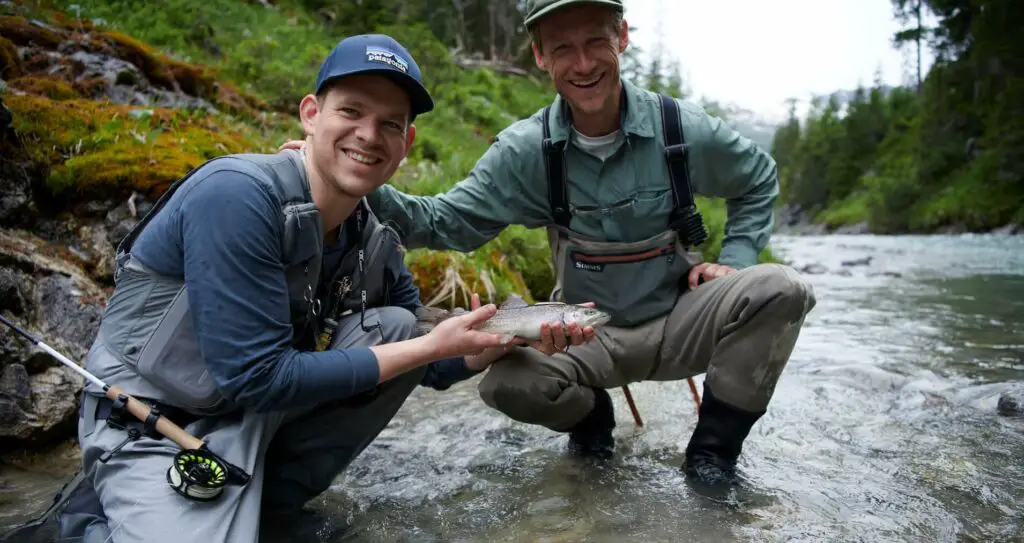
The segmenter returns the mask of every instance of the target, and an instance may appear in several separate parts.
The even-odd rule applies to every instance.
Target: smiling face
[[[407,154],[415,137],[415,129],[409,121],[411,107],[408,96],[403,89],[386,77],[368,74],[345,77],[334,82],[319,96],[306,96],[300,104],[300,115],[307,138],[307,148],[312,164],[327,190],[355,199],[363,197],[382,185],[390,178]]]
[[[624,20],[617,25],[614,11],[604,7],[584,4],[557,11],[539,20],[534,30],[535,40],[533,46],[536,64],[549,74],[557,90],[569,103],[575,115],[617,115],[620,78],[620,67],[619,56],[628,44],[628,25]]]

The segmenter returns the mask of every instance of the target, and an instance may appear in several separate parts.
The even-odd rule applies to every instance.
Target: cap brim
[[[404,89],[409,96],[411,107],[411,116],[417,116],[430,111],[434,108],[434,103],[428,91],[421,83],[411,76],[393,69],[382,68],[380,69],[366,69],[354,71],[328,78],[321,85],[317,92],[330,82],[349,76],[363,74],[375,74],[387,77]]]
[[[600,5],[612,8],[618,11],[623,11],[624,7],[621,1],[607,0],[564,0],[559,2],[555,2],[528,17],[524,22],[524,26],[529,26],[535,23],[539,19],[556,11],[574,5],[590,4],[593,5]]]

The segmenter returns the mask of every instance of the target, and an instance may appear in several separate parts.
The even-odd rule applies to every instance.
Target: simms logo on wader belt
[[[679,115],[677,102],[671,96],[659,95],[661,99],[662,122],[664,129],[664,153],[668,168],[675,205],[669,219],[669,227],[678,233],[682,244],[687,247],[696,247],[706,241],[708,234],[694,200],[689,174],[688,151]],[[567,229],[571,220],[565,184],[564,151],[565,142],[556,143],[550,140],[549,117],[550,105],[545,107],[542,113],[543,144],[548,180],[549,199],[555,223]]]
[[[602,263],[593,263],[580,260],[579,256],[574,254],[572,257],[572,263],[575,268],[580,270],[594,272],[603,272],[605,265]]]
[[[366,49],[366,60],[369,62],[374,62],[386,64],[407,73],[409,67],[407,62],[398,55],[387,49],[375,46],[368,46]]]

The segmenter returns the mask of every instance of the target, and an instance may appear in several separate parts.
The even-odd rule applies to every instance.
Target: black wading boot
[[[714,487],[718,488],[730,486],[735,481],[735,466],[744,442],[752,427],[765,412],[753,413],[740,410],[724,403],[716,398],[705,381],[698,418],[698,422],[685,452],[685,459],[682,467],[685,474],[690,481],[705,487]]]
[[[595,399],[594,408],[579,422],[569,430],[569,452],[577,456],[601,459],[610,459],[614,451],[614,440],[612,432],[615,426],[614,411],[610,396],[606,390],[601,388],[593,388]]]

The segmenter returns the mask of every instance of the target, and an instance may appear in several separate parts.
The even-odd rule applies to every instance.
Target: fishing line
[[[176,455],[166,474],[167,483],[178,493],[195,501],[211,501],[217,498],[227,484],[246,485],[250,479],[249,474],[211,451],[206,442],[191,435],[152,407],[125,393],[117,386],[107,384],[45,343],[0,314],[1,322],[92,383],[103,390],[105,396],[117,405],[122,405],[141,422],[151,425],[161,434],[183,448]]]

